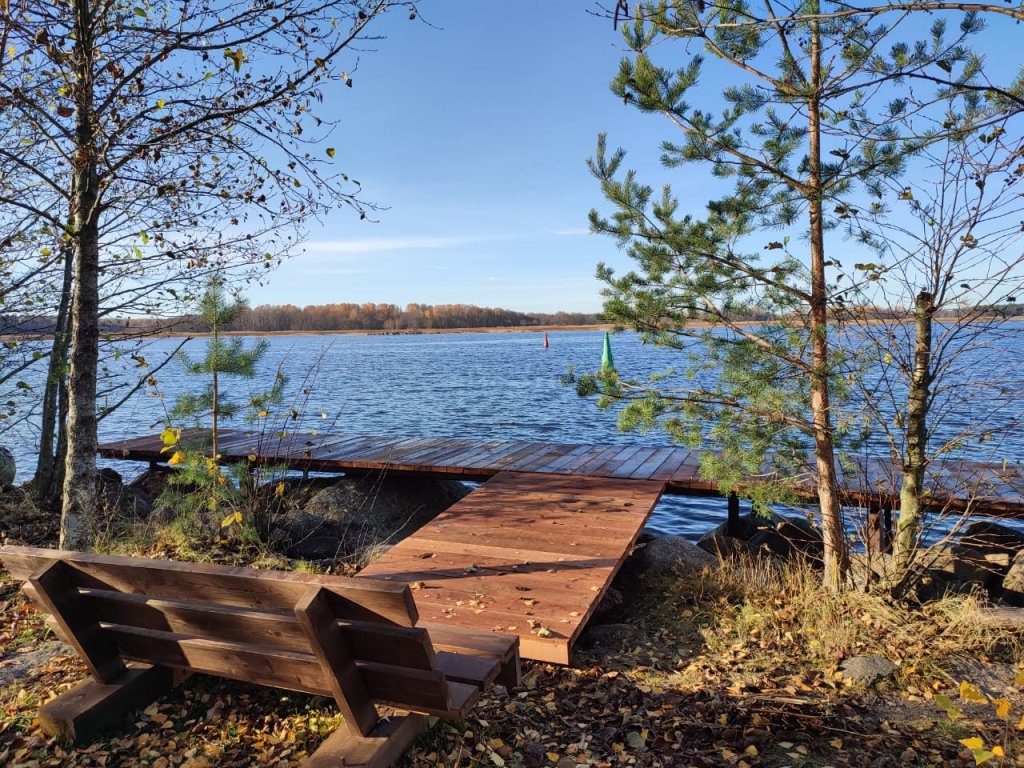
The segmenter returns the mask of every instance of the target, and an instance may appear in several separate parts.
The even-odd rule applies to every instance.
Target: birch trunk
[[[915,319],[914,364],[909,384],[906,419],[906,442],[903,463],[899,513],[894,544],[894,552],[898,569],[901,574],[911,565],[922,523],[922,511],[921,498],[927,463],[927,424],[931,379],[932,319],[935,311],[932,295],[922,290],[916,298],[914,315]]]
[[[46,504],[54,503],[59,497],[60,487],[56,465],[63,457],[54,441],[62,430],[60,419],[63,411],[60,400],[66,373],[74,260],[72,250],[68,249],[64,256],[64,268],[60,300],[55,324],[54,335],[48,366],[42,406],[38,457],[34,483],[36,497]]]
[[[96,395],[97,385],[99,293],[98,288],[99,254],[99,190],[97,144],[93,119],[94,96],[93,81],[93,24],[90,0],[73,0],[71,11],[75,17],[76,39],[73,52],[75,115],[75,145],[71,208],[75,268],[71,316],[70,365],[68,399],[67,440],[60,537],[61,549],[89,550],[92,542],[92,526],[96,504],[96,461],[97,439]]]

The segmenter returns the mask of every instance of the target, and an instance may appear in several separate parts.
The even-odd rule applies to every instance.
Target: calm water
[[[664,445],[669,442],[663,434],[623,434],[616,431],[614,413],[598,410],[592,401],[579,399],[573,388],[560,385],[559,378],[571,364],[579,371],[592,371],[599,365],[603,332],[549,332],[550,348],[543,349],[543,333],[430,334],[403,336],[303,336],[271,337],[259,378],[252,382],[227,380],[223,387],[230,399],[245,400],[251,392],[266,391],[278,366],[289,376],[288,393],[281,408],[300,411],[304,429],[373,435],[476,438],[481,440],[528,439],[562,442]],[[176,360],[156,374],[158,393],[140,393],[100,424],[101,441],[153,432],[178,394],[201,387],[195,380],[186,380]],[[667,497],[655,511],[650,528],[693,538],[725,519],[725,500]],[[626,333],[612,337],[616,366],[622,376],[643,376],[682,363],[679,353],[642,345],[637,335]],[[1024,375],[1013,357],[1013,364],[1006,371],[1013,385],[995,410],[1015,419],[1021,416]],[[1024,461],[1024,438],[1018,430],[998,443],[998,460]],[[178,340],[158,339],[144,355],[154,363],[178,345]],[[996,360],[989,352],[972,362],[964,383]],[[32,473],[31,441],[25,440],[26,451],[18,457],[21,477]],[[963,427],[954,407],[945,417],[946,432]],[[1017,326],[1013,343],[1024,352],[1024,326]],[[111,463],[129,476],[140,470],[139,465]],[[205,341],[197,338],[186,347],[200,357]],[[985,395],[986,407],[993,408],[993,395]],[[107,360],[112,367],[131,364]]]

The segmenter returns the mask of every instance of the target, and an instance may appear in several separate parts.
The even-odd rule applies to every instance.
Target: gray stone
[[[120,508],[127,514],[139,520],[146,519],[151,514],[153,507],[153,501],[146,492],[139,488],[133,488],[129,486],[124,488],[119,501]]]
[[[798,516],[788,516],[776,523],[774,530],[790,544],[791,550],[813,559],[821,559],[823,555],[823,538],[819,528],[806,518]]]
[[[751,552],[761,556],[774,557],[782,559],[788,559],[794,551],[788,539],[773,529],[762,529],[757,532],[746,542]]]
[[[874,655],[865,655],[849,658],[840,664],[840,670],[846,679],[867,685],[873,685],[891,676],[897,669],[896,664],[887,658]]]
[[[639,636],[639,631],[633,625],[624,623],[614,623],[612,624],[600,624],[588,626],[582,634],[579,643],[585,648],[608,652],[620,651],[625,643],[634,644]]]
[[[662,536],[651,541],[635,554],[639,568],[644,572],[651,575],[671,575],[691,571],[699,571],[706,567],[715,569],[719,564],[718,558],[685,539],[674,536]]]
[[[610,586],[592,614],[590,621],[595,624],[606,623],[611,617],[620,613],[625,603],[625,599],[622,593],[615,586]]]
[[[0,446],[0,487],[7,487],[14,485],[16,474],[16,462],[13,453],[5,447]]]
[[[1003,592],[1001,596],[1003,600],[1013,607],[1024,607],[1024,550],[1016,554],[1002,583]]]
[[[895,563],[891,554],[883,553],[873,553],[870,557],[862,552],[851,552],[849,561],[850,565],[849,574],[855,588],[859,591],[865,591],[871,587],[876,586],[883,587],[892,583],[895,576]]]
[[[981,580],[991,590],[998,590],[999,582],[1008,572],[1017,553],[1024,550],[1024,534],[1002,525],[987,521],[979,521],[968,526],[961,535],[955,550],[954,574],[965,581]]]
[[[724,524],[704,534],[697,542],[697,546],[712,555],[722,559],[740,559],[751,554],[751,550],[746,540],[726,535]]]
[[[153,507],[153,498],[141,486],[125,485],[119,473],[110,468],[101,468],[97,474],[96,486],[97,490],[97,500],[100,510],[110,519],[146,519],[151,514]]]
[[[326,487],[319,481],[310,490],[297,486],[284,494],[285,506],[274,517],[273,524],[287,532],[287,551],[290,556],[311,559],[323,559],[365,551],[385,543],[394,543],[421,527],[467,494],[470,490],[460,482],[426,478],[366,476],[362,478],[344,478]],[[290,505],[301,504],[301,509]]]
[[[136,477],[127,487],[141,490],[151,499],[158,499],[168,486],[168,479],[174,474],[175,470],[161,465],[157,465],[146,470]]]
[[[16,652],[0,658],[0,686],[6,686],[29,677],[35,676],[41,668],[50,663],[54,658],[62,656],[74,656],[75,652],[70,646],[58,641],[47,641],[34,648],[23,653]]]

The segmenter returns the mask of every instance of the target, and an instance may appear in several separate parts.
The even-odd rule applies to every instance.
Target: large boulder
[[[822,535],[814,525],[802,517],[785,517],[775,513],[764,515],[749,513],[740,516],[730,530],[728,523],[723,523],[704,534],[698,542],[698,546],[711,554],[724,558],[740,558],[745,555],[760,554],[786,559],[801,555],[820,561],[823,551]]]
[[[687,572],[699,571],[706,567],[715,569],[719,564],[719,559],[684,538],[673,536],[662,536],[654,539],[637,551],[634,556],[637,565],[641,571],[647,574],[657,576],[672,575]]]
[[[1013,607],[1024,607],[1024,550],[1016,554],[1002,584],[1002,599]]]
[[[14,484],[16,475],[16,462],[13,453],[5,447],[0,446],[0,488],[12,486]]]
[[[153,498],[140,487],[125,485],[119,473],[105,466],[98,471],[96,480],[97,504],[100,510],[108,520],[118,520],[145,519],[150,515],[153,507]]]
[[[722,559],[740,560],[744,557],[753,554],[747,540],[728,535],[725,531],[725,526],[721,525],[704,534],[697,542],[697,546],[710,554]]]
[[[153,465],[140,474],[127,487],[143,491],[150,499],[158,499],[167,488],[169,479],[176,471],[171,467],[160,465]]]
[[[1024,550],[1024,533],[999,524],[987,521],[978,521],[966,527],[954,549],[955,556],[954,567],[954,574],[965,581],[981,579],[990,590],[997,589],[1001,580],[1009,571],[1012,563],[1018,553]]]
[[[595,624],[608,623],[612,618],[620,615],[626,606],[626,600],[623,594],[615,586],[609,586],[605,594],[595,609],[590,619],[590,623]]]
[[[301,505],[286,504],[276,516],[274,523],[289,555],[309,559],[323,559],[360,552],[396,542],[421,527],[467,494],[470,490],[458,481],[424,478],[367,476],[360,478],[344,478],[325,487],[319,486],[306,500],[301,489],[296,489],[295,496]]]

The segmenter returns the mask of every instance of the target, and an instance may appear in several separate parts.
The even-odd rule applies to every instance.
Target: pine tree
[[[231,397],[222,389],[222,376],[251,380],[256,376],[257,366],[267,351],[268,343],[261,339],[249,347],[242,338],[224,339],[222,331],[246,309],[246,303],[239,296],[232,299],[227,296],[222,277],[212,278],[197,307],[200,320],[209,328],[210,335],[202,359],[194,359],[183,351],[178,355],[188,375],[208,378],[205,388],[197,394],[186,394],[179,398],[170,412],[171,421],[192,420],[197,427],[209,422],[211,441],[210,457],[215,463],[219,461],[218,443],[221,420],[235,418],[244,405]],[[279,373],[270,392],[250,397],[246,405],[253,409],[258,409],[279,398],[285,382],[283,375]]]
[[[772,479],[775,489],[809,481],[816,487],[824,538],[825,582],[835,589],[843,582],[848,560],[835,445],[847,433],[839,409],[849,371],[830,329],[837,261],[826,253],[826,235],[865,196],[876,194],[878,178],[897,178],[910,158],[937,135],[915,130],[914,117],[976,82],[981,62],[963,43],[981,25],[967,13],[950,41],[943,19],[934,21],[927,41],[894,41],[901,20],[885,27],[874,15],[830,16],[832,3],[777,3],[758,9],[736,0],[714,5],[680,1],[641,4],[622,33],[629,52],[611,86],[614,94],[640,111],[663,115],[681,138],[662,143],[662,164],[669,169],[703,164],[726,192],[716,199],[691,201],[704,215],[684,214],[669,185],[658,195],[623,167],[624,151],[608,152],[602,135],[591,168],[615,211],[609,216],[591,212],[592,230],[613,236],[637,263],[637,270],[620,276],[602,264],[597,275],[606,283],[605,317],[657,344],[691,351],[686,378],[674,381],[629,382],[612,375],[581,382],[583,391],[599,385],[608,400],[628,400],[619,425],[643,429],[659,424],[690,444],[713,442],[721,451],[705,454],[703,470],[727,489],[743,481]],[[916,101],[898,86],[901,78],[923,75],[938,86],[930,100]],[[717,99],[699,84],[710,68],[729,82]],[[751,308],[770,314],[776,321],[754,327],[739,321]],[[685,58],[680,68],[658,64],[668,51]],[[872,280],[872,265],[864,264],[857,279]],[[711,330],[693,327],[694,320],[713,324]]]

